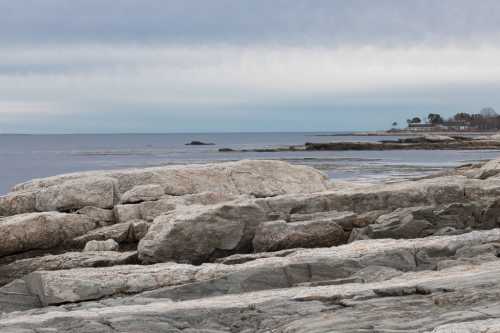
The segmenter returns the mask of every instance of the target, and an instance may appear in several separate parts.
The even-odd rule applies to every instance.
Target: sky
[[[450,116],[458,112],[477,112],[483,107],[490,106],[500,110],[500,0],[156,0],[0,0],[0,133],[73,133],[287,131],[338,131],[387,129],[394,120],[404,125],[406,118],[434,113]]]

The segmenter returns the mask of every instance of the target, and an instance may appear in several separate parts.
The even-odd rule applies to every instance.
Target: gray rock
[[[130,241],[134,242],[138,242],[143,238],[144,238],[147,233],[149,230],[151,224],[141,220],[136,220],[131,222],[131,229],[129,235],[131,238],[130,237]]]
[[[159,185],[150,184],[148,185],[139,185],[134,187],[130,190],[124,193],[121,198],[120,202],[123,204],[132,203],[138,203],[146,201],[155,201],[161,198],[165,194],[163,187]]]
[[[134,241],[135,237],[134,237],[132,228],[132,222],[126,223],[120,223],[92,230],[89,232],[73,239],[72,243],[76,246],[81,248],[87,243],[91,241],[102,241],[110,239],[115,241],[118,243],[123,243],[131,241]]]
[[[485,179],[496,176],[500,173],[500,159],[493,159],[484,164],[482,167],[477,170],[474,171],[474,177],[480,179]]]
[[[114,208],[114,214],[116,218],[117,222],[122,223],[127,222],[133,220],[141,219],[141,217],[140,206],[135,204],[127,204],[125,205],[116,205]]]
[[[320,332],[432,332],[446,333],[457,332],[496,332],[499,324],[500,308],[496,295],[500,292],[500,262],[496,261],[476,266],[462,266],[440,272],[433,271],[409,272],[385,281],[309,287],[302,286],[278,290],[270,290],[232,295],[217,295],[210,297],[173,301],[146,293],[141,298],[126,298],[84,303],[73,306],[50,307],[40,310],[13,313],[0,317],[0,331],[5,332],[20,332],[24,330],[40,332],[74,332],[76,327],[81,332],[146,332],[158,333],[168,331],[201,332],[291,332],[303,333]]]
[[[437,327],[431,333],[477,333],[482,332],[489,333],[493,333],[498,331],[500,327],[500,319],[496,318],[491,319],[473,320],[467,322],[444,324]]]
[[[328,218],[323,220],[319,220],[296,222],[287,223],[286,221],[273,221],[261,223],[257,228],[253,242],[253,247],[256,252],[262,252],[275,251],[293,248],[299,248],[328,247],[343,244],[347,241],[348,236],[340,225]]]
[[[193,290],[198,290],[204,297],[209,296],[212,289],[219,294],[237,293],[278,288],[288,288],[299,283],[340,279],[347,278],[369,266],[381,266],[404,272],[436,268],[437,263],[445,259],[455,259],[457,250],[478,245],[500,242],[500,229],[486,231],[477,231],[462,235],[433,237],[411,240],[392,240],[388,239],[360,241],[337,247],[299,250],[286,256],[263,258],[237,265],[205,264],[198,266],[170,263],[166,263],[147,266],[117,266],[102,268],[86,268],[63,271],[40,271],[32,273],[25,277],[30,289],[36,294],[45,305],[96,299],[120,293],[134,293],[166,287],[173,287],[188,283],[197,283],[196,289],[189,289],[192,295]]]
[[[470,202],[472,203],[457,203],[438,206],[428,206],[405,208],[398,209],[388,214],[382,215],[373,223],[351,234],[350,241],[361,239],[380,238],[412,238],[425,237],[431,235],[456,234],[470,231],[476,229],[491,229],[500,225],[497,221],[498,217],[498,204],[494,205],[488,204],[488,202],[478,203]]]
[[[289,216],[286,220],[289,222],[317,221],[329,221],[337,224],[341,226],[344,230],[349,231],[353,229],[354,227],[364,223],[360,221],[359,215],[352,212],[338,212],[334,210],[333,211],[319,212],[315,213],[303,214],[293,214]],[[365,220],[362,217],[361,220]]]
[[[36,209],[36,191],[21,191],[8,194],[0,197],[0,216],[8,216],[30,212],[34,212]]]
[[[294,165],[279,161],[253,160],[243,160],[243,161],[201,165],[171,166],[138,169],[107,171],[99,171],[76,173],[34,180],[15,186],[14,191],[47,189],[52,186],[61,185],[68,182],[74,184],[101,177],[115,179],[117,183],[116,189],[118,193],[122,194],[130,190],[135,186],[153,184],[160,185],[165,189],[165,194],[182,195],[209,191],[234,194],[254,194],[258,196],[272,196],[288,193],[312,193],[326,190],[328,186],[328,179],[324,174],[312,168]]]
[[[137,214],[135,210],[132,214],[132,208],[130,208],[130,217],[126,216],[129,214],[122,214],[121,220],[126,222],[126,218],[135,217],[133,218],[139,217],[144,220],[152,222],[155,218],[173,211],[177,208],[177,203],[172,200],[172,196],[167,198],[164,198],[157,201],[144,202],[140,204],[136,205]]]
[[[109,240],[101,241],[93,240],[86,243],[85,247],[83,251],[84,252],[93,252],[110,251],[114,251],[118,250],[119,246],[119,245],[116,241],[112,239],[107,239]]]
[[[153,221],[155,218],[173,211],[180,206],[203,205],[212,205],[230,201],[237,199],[249,199],[249,196],[239,195],[233,195],[225,193],[211,192],[202,192],[195,194],[189,194],[181,196],[167,196],[157,201],[144,202],[138,205],[139,209],[139,214],[142,219],[148,221]]]
[[[9,264],[0,266],[0,285],[3,285],[32,272],[39,270],[56,270],[69,269],[81,267],[101,267],[117,265],[132,264],[136,263],[137,259],[137,251],[121,252],[113,252],[107,251],[105,252],[68,252],[56,255],[49,255],[31,258],[17,260]]]
[[[37,296],[33,295],[27,287],[26,281],[21,280],[17,280],[1,288],[0,293],[0,319],[3,312],[4,313],[27,310],[40,307],[41,304]],[[14,330],[10,331],[2,327],[1,331],[6,332],[15,332]],[[2,279],[5,280],[4,276]]]
[[[200,263],[218,256],[216,252],[223,253],[234,251],[243,248],[249,248],[257,225],[261,221],[266,220],[265,212],[251,201],[240,202],[210,206],[191,206],[185,209],[178,209],[174,213],[158,217],[151,226],[147,234],[139,243],[138,248],[141,261],[148,263],[161,262],[173,260],[179,262]]]
[[[115,221],[114,213],[113,210],[107,209],[98,208],[98,207],[87,206],[80,209],[75,213],[85,215],[96,221],[101,225],[103,226],[113,224]]]
[[[232,265],[239,264],[259,259],[263,258],[278,257],[284,257],[292,254],[302,249],[299,248],[295,249],[290,249],[278,251],[270,252],[263,252],[247,254],[236,254],[216,259],[214,262],[228,265]]]
[[[82,179],[69,180],[60,184],[50,186],[39,191],[36,197],[36,209],[39,211],[68,211],[77,210],[87,206],[92,206],[100,208],[108,209],[113,207],[115,198],[115,179],[108,177],[90,177]]]
[[[157,219],[153,224],[148,235],[144,237],[139,245],[139,252],[141,259],[148,263],[169,260],[184,262],[201,262],[236,252],[249,252],[256,227],[263,222],[279,218],[290,218],[294,216],[317,216],[322,212],[327,215],[345,214],[335,219],[348,231],[357,225],[363,225],[385,211],[405,207],[419,206],[439,208],[454,202],[442,212],[436,211],[426,215],[433,215],[437,216],[432,223],[424,218],[416,218],[408,211],[398,211],[395,218],[377,217],[381,221],[386,218],[387,222],[373,224],[360,231],[356,229],[352,232],[351,239],[398,237],[423,237],[447,226],[457,227],[457,218],[462,224],[470,225],[477,214],[481,212],[482,207],[469,202],[476,200],[486,203],[487,199],[500,195],[500,182],[472,180],[462,177],[443,177],[412,182],[366,187],[356,187],[352,190],[346,189],[309,194],[293,194],[261,199],[244,199],[213,206],[189,208],[187,216],[184,209],[179,209]],[[253,215],[242,214],[241,218],[235,213],[244,206],[253,207]],[[495,227],[489,222],[485,225],[483,220],[476,229],[484,229]],[[226,245],[216,244],[223,239]],[[405,219],[400,218],[400,214],[409,216]],[[231,237],[226,233],[232,229]],[[230,212],[231,216],[225,216]]]
[[[97,227],[96,222],[85,215],[52,212],[48,213],[31,213],[12,216],[4,219],[0,224],[0,257],[31,250],[40,249],[48,249],[60,246],[70,242],[74,238],[84,234]]]

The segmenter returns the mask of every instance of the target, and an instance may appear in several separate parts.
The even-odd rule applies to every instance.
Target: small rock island
[[[215,143],[208,143],[200,141],[196,141],[196,140],[185,144],[185,145],[192,146],[200,146],[215,145]]]

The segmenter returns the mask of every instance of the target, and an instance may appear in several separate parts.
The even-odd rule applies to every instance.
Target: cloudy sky
[[[458,112],[475,112],[487,105],[500,110],[500,0],[161,0],[0,0],[0,132],[38,133],[111,132],[286,131],[377,129],[387,128],[392,121],[402,122],[410,116],[438,112],[448,116]]]

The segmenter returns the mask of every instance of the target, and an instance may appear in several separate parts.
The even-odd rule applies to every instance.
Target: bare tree
[[[479,114],[483,117],[486,118],[493,118],[498,116],[497,112],[491,107],[486,107],[482,109],[481,110]]]

